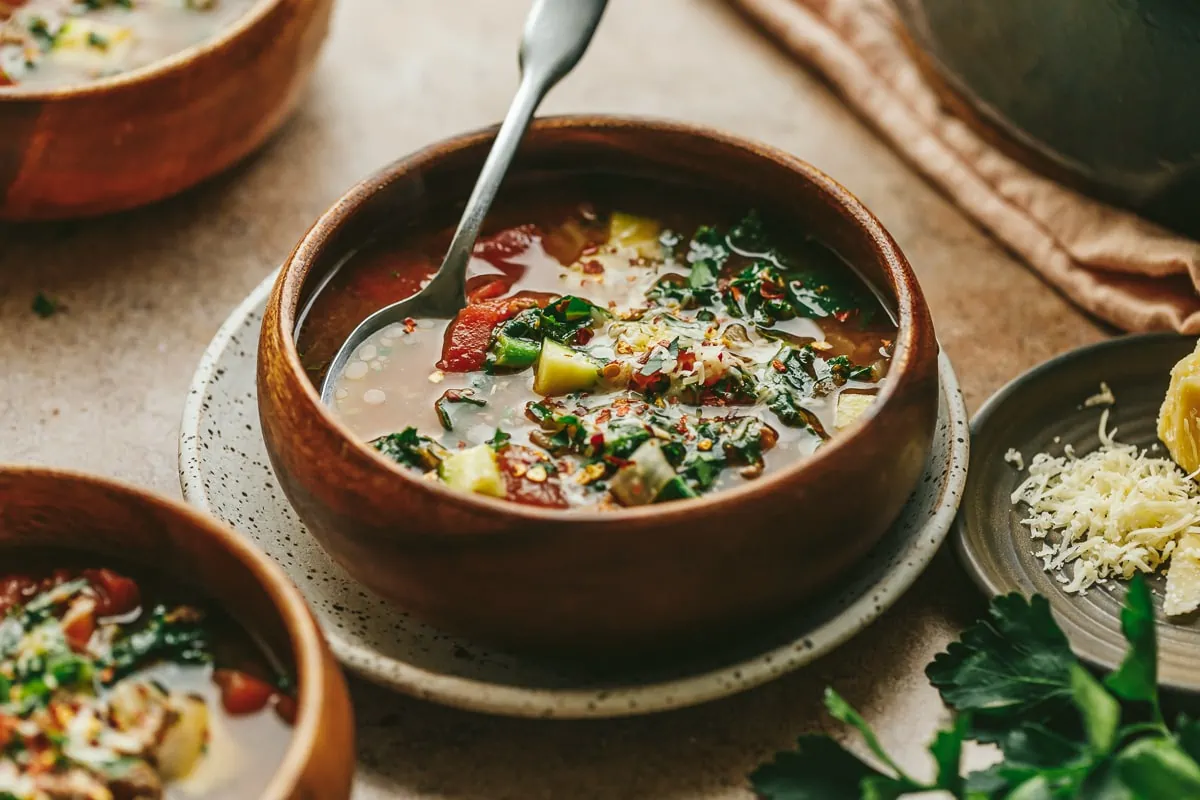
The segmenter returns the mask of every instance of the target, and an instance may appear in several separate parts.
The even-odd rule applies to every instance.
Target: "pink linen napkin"
[[[1191,334],[1200,333],[1200,243],[1173,233],[1135,215],[1091,199],[1042,176],[1003,154],[945,108],[918,68],[899,33],[901,23],[888,0],[731,0],[796,56],[823,75],[850,105],[881,133],[891,145],[980,224],[1081,307],[1122,329],[1133,331],[1172,329]]]

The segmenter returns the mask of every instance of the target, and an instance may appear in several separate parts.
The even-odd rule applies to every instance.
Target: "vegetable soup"
[[[897,328],[871,289],[831,250],[779,220],[745,207],[730,208],[691,192],[597,178],[584,183],[541,188],[536,199],[502,204],[475,249],[468,276],[468,305],[453,321],[414,319],[389,327],[361,346],[336,380],[336,412],[351,429],[389,458],[457,489],[539,506],[613,508],[688,498],[740,484],[804,458],[867,410],[886,378]],[[343,339],[369,312],[414,293],[438,265],[454,229],[448,226],[432,231],[382,235],[347,260],[311,301],[297,337],[305,368],[318,384]]]
[[[75,85],[142,67],[211,38],[246,12],[254,0],[0,0],[0,87],[16,84],[40,88],[56,88]]]
[[[289,746],[296,707],[288,677],[245,632],[219,611],[180,592],[177,586],[167,587],[102,568],[50,568],[50,557],[32,561],[46,567],[0,576],[0,798],[7,800],[212,800],[216,798],[261,796]]]

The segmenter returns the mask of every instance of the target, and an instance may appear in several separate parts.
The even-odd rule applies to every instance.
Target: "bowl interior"
[[[758,209],[775,218],[788,220],[838,254],[874,290],[899,327],[890,375],[880,391],[879,400],[856,425],[841,432],[815,454],[763,477],[689,502],[603,512],[604,518],[650,514],[663,518],[735,495],[763,497],[795,471],[819,462],[835,449],[851,446],[896,388],[914,352],[933,370],[931,327],[913,274],[897,246],[873,215],[841,185],[807,163],[780,151],[709,130],[659,121],[602,117],[562,117],[537,120],[527,136],[493,208],[502,209],[542,186],[625,177],[662,186],[671,191],[718,193],[725,204]],[[299,375],[314,413],[391,472],[415,483],[415,478],[358,441],[319,400],[318,388],[301,365],[296,343],[305,310],[334,273],[354,252],[386,231],[390,236],[403,229],[428,230],[456,220],[489,149],[495,130],[488,129],[443,142],[405,158],[355,187],[314,225],[285,265],[280,281],[278,320],[283,333],[282,356],[290,372]],[[466,495],[423,482],[461,502],[491,507],[526,516],[581,519],[594,511],[539,509],[476,495]]]
[[[298,713],[291,740],[265,796],[282,796],[295,784],[312,745],[320,697],[322,645],[316,629],[298,593],[277,568],[227,528],[189,508],[131,488],[79,475],[44,470],[9,468],[0,470],[0,552],[6,565],[19,573],[21,556],[28,553],[43,557],[60,553],[74,564],[140,568],[156,579],[176,580],[197,590],[226,613],[297,677]]]

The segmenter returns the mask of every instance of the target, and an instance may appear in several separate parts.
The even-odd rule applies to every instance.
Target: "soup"
[[[144,66],[211,38],[247,11],[253,0],[0,0],[0,86],[19,84],[32,87],[51,88],[79,84]]]
[[[534,200],[509,205],[489,217],[491,227],[475,248],[468,278],[469,304],[454,321],[410,319],[392,326],[361,346],[336,380],[336,412],[355,433],[397,462],[462,490],[545,507],[603,509],[685,499],[738,485],[806,457],[867,410],[886,378],[897,328],[878,299],[850,267],[817,241],[757,211],[712,204],[693,193],[597,180],[586,185],[545,190]],[[380,238],[349,258],[311,302],[297,338],[303,362],[317,383],[349,331],[371,311],[415,292],[440,261],[452,232],[449,228]]]
[[[0,797],[9,800],[85,799],[90,800],[193,800],[260,796],[283,758],[296,710],[287,675],[230,619],[207,604],[150,581],[136,581],[109,569],[46,568],[0,577]]]

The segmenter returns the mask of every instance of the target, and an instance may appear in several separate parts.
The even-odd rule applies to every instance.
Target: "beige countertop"
[[[353,182],[386,162],[436,139],[500,119],[516,82],[515,49],[528,0],[342,0],[329,44],[298,114],[260,154],[209,184],[152,208],[101,220],[0,229],[0,461],[52,464],[117,476],[177,496],[176,436],[184,395],[199,356],[226,315],[287,253],[312,220]],[[598,722],[540,722],[491,718],[427,705],[354,682],[361,742],[357,798],[748,798],[743,776],[756,764],[803,732],[830,725],[819,713],[822,687],[831,682],[874,723],[905,764],[924,770],[923,746],[943,712],[921,669],[982,603],[946,550],[904,599],[862,635],[806,670],[723,702],[651,717]],[[771,46],[719,0],[615,0],[585,62],[549,97],[544,112],[610,112],[664,116],[711,125],[788,149],[836,177],[874,210],[909,255],[928,297],[941,341],[952,359],[972,410],[1009,378],[1059,352],[1106,335],[948,204],[839,103],[822,84]],[[29,308],[38,290],[64,301],[66,312],[41,320]]]

